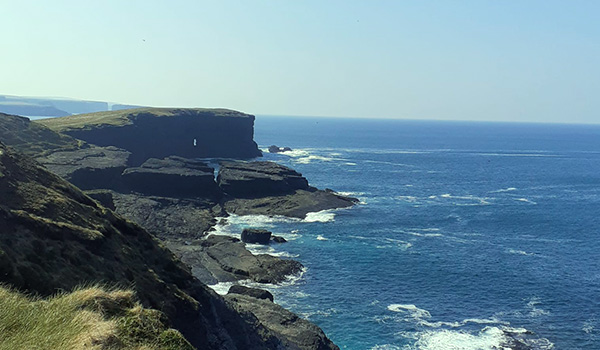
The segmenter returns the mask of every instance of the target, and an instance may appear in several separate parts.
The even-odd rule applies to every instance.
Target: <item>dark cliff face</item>
[[[106,120],[106,113],[99,113],[40,121],[54,130],[99,146],[115,146],[131,152],[130,165],[139,165],[149,158],[162,158],[173,155],[189,158],[232,158],[245,159],[260,156],[261,153],[253,139],[254,116],[227,110],[193,109],[158,109],[146,108],[111,112],[111,120]],[[68,122],[68,127],[63,125]]]
[[[186,267],[144,229],[119,217],[99,205],[73,186],[26,157],[14,152],[0,143],[0,250],[0,283],[7,283],[19,289],[46,295],[87,283],[108,283],[133,288],[144,305],[165,312],[171,322],[195,347],[203,349],[276,349],[279,342],[250,315],[236,312],[224,300],[194,278]]]

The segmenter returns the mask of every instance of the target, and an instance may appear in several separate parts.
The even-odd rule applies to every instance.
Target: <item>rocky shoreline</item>
[[[26,121],[19,117],[0,115],[0,140],[14,140],[14,135],[6,134],[16,122],[27,137],[12,142],[12,146],[32,156],[47,168],[82,189],[102,206],[139,225],[156,237],[187,266],[191,278],[205,285],[246,280],[262,283],[279,283],[302,270],[301,262],[262,254],[253,255],[240,239],[210,234],[217,222],[228,215],[281,215],[303,219],[307,213],[330,209],[350,207],[356,203],[355,199],[342,196],[330,190],[320,190],[310,186],[306,178],[294,170],[272,162],[237,160],[220,161],[218,173],[206,163],[189,157],[197,154],[197,140],[185,146],[178,143],[176,147],[144,147],[119,138],[127,134],[122,131],[136,125],[139,135],[150,135],[149,126],[168,125],[169,137],[187,137],[201,132],[193,130],[207,126],[220,128],[221,123],[241,123],[240,129],[244,134],[242,143],[228,144],[226,154],[239,154],[243,158],[260,154],[251,134],[253,116],[227,111],[146,110],[111,114],[86,115],[79,119],[75,116],[45,122],[46,126]],[[269,292],[258,290],[250,291],[236,288],[223,299],[240,314],[247,324],[263,327],[269,335],[260,331],[265,346],[224,346],[228,349],[255,348],[269,348],[277,342],[277,349],[338,349],[319,328],[260,296]],[[139,136],[139,143],[149,142],[148,138]],[[53,142],[51,149],[46,147],[50,138]],[[248,151],[249,144],[256,151]],[[277,339],[267,341],[271,335]]]

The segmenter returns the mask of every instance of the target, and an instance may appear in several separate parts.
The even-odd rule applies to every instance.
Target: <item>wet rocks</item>
[[[261,283],[279,283],[283,281],[289,276],[299,273],[302,268],[302,264],[293,260],[282,259],[274,256],[263,254],[254,255],[245,248],[245,244],[238,239],[233,237],[215,235],[211,235],[204,239],[195,241],[188,245],[168,242],[169,247],[175,251],[177,255],[181,257],[182,261],[190,266],[195,277],[207,284],[214,284],[218,282],[229,282],[248,279]]]
[[[272,145],[268,147],[269,154],[270,153],[279,153],[284,152],[291,151],[293,150],[289,147],[279,147],[275,145]]]
[[[246,228],[242,230],[241,239],[244,243],[267,244],[268,244],[271,239],[272,232],[266,230],[260,229]]]

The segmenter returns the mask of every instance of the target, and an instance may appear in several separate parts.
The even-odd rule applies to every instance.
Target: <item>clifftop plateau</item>
[[[189,158],[232,158],[245,159],[260,156],[261,153],[253,139],[254,116],[236,111],[220,109],[144,108],[76,115],[58,118],[40,120],[36,122],[53,130],[99,146],[115,146],[131,152],[130,165],[139,165],[149,158],[162,158],[173,155]]]

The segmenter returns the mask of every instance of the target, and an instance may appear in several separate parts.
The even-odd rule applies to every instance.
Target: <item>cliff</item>
[[[94,282],[132,286],[143,306],[163,311],[174,328],[178,329],[197,349],[276,349],[279,343],[251,314],[235,312],[224,300],[194,278],[186,267],[168,250],[142,228],[117,216],[99,205],[76,188],[26,157],[19,155],[0,143],[0,263],[0,282],[9,284],[21,290],[48,296],[60,290],[70,290],[81,284]]]
[[[99,146],[114,146],[131,152],[130,165],[138,166],[150,158],[162,158],[173,155],[189,158],[235,158],[240,159],[258,157],[261,153],[253,139],[254,116],[226,109],[186,109],[164,108],[141,108],[134,109],[86,114],[37,121],[53,130]]]

